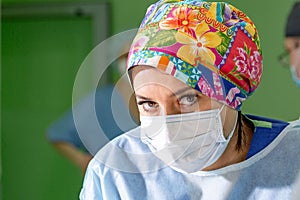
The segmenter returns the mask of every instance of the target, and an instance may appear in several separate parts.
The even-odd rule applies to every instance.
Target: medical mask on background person
[[[297,75],[296,67],[295,66],[291,66],[290,68],[293,80],[295,81],[298,86],[299,88],[300,86],[300,79]]]
[[[223,128],[220,113],[225,105],[223,105],[221,109],[217,109],[206,111],[183,114],[160,116],[140,116],[141,124],[141,140],[148,146],[155,156],[174,169],[180,172],[192,173],[200,170],[213,164],[222,155],[228,144],[235,130],[235,126],[226,140],[223,134]]]

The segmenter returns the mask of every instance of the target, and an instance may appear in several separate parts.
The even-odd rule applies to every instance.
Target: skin
[[[161,71],[156,68],[145,66],[139,66],[132,69],[132,76],[133,86],[135,93],[139,111],[141,116],[149,116],[170,115],[195,112],[221,108],[223,105],[202,94],[198,91],[188,86],[172,76]],[[222,156],[212,165],[203,170],[212,170],[221,168],[245,160],[247,155],[250,143],[245,143],[241,151],[236,150],[237,134],[236,124],[237,116],[237,111],[225,105],[221,112],[221,117],[223,125],[223,129],[224,137],[227,138],[231,131],[234,129],[234,134]],[[251,134],[247,134],[246,141],[251,141]]]
[[[56,149],[63,155],[66,157],[73,163],[81,170],[82,174],[85,174],[85,172],[89,162],[92,158],[93,157],[89,154],[85,153],[81,151],[73,145],[66,142],[54,142],[53,144]]]
[[[300,37],[287,37],[285,40],[285,47],[287,51],[290,55],[290,66],[294,66],[296,69],[298,78],[300,78]],[[295,48],[295,45],[298,44],[298,48]]]

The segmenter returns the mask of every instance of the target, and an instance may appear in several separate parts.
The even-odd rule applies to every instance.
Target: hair
[[[249,133],[249,130],[252,134],[254,131],[255,127],[252,121],[247,118],[246,116],[241,113],[241,111],[238,111],[237,128],[238,126],[238,137],[237,141],[236,148],[238,151],[242,151],[243,150],[243,146],[248,142],[246,138],[247,138],[246,135],[247,134]]]
[[[285,36],[288,37],[299,37],[300,35],[300,2],[296,2],[293,6],[288,16],[285,29]]]

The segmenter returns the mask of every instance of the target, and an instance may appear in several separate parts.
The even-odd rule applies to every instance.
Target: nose
[[[298,66],[296,66],[296,74],[298,79],[300,79],[300,65]]]
[[[161,106],[160,111],[161,113],[159,114],[164,115],[168,115],[181,114],[181,110],[176,106],[176,104],[168,102],[163,102],[165,103],[161,103],[160,108]]]

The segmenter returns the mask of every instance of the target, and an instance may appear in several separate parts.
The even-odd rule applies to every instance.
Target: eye
[[[198,99],[197,97],[199,97],[195,94],[190,94],[186,95],[180,98],[179,100],[179,104],[183,106],[190,106],[196,103]]]
[[[150,101],[142,101],[138,102],[138,105],[142,107],[143,111],[148,112],[155,112],[157,110],[158,106],[158,104],[154,102]]]

